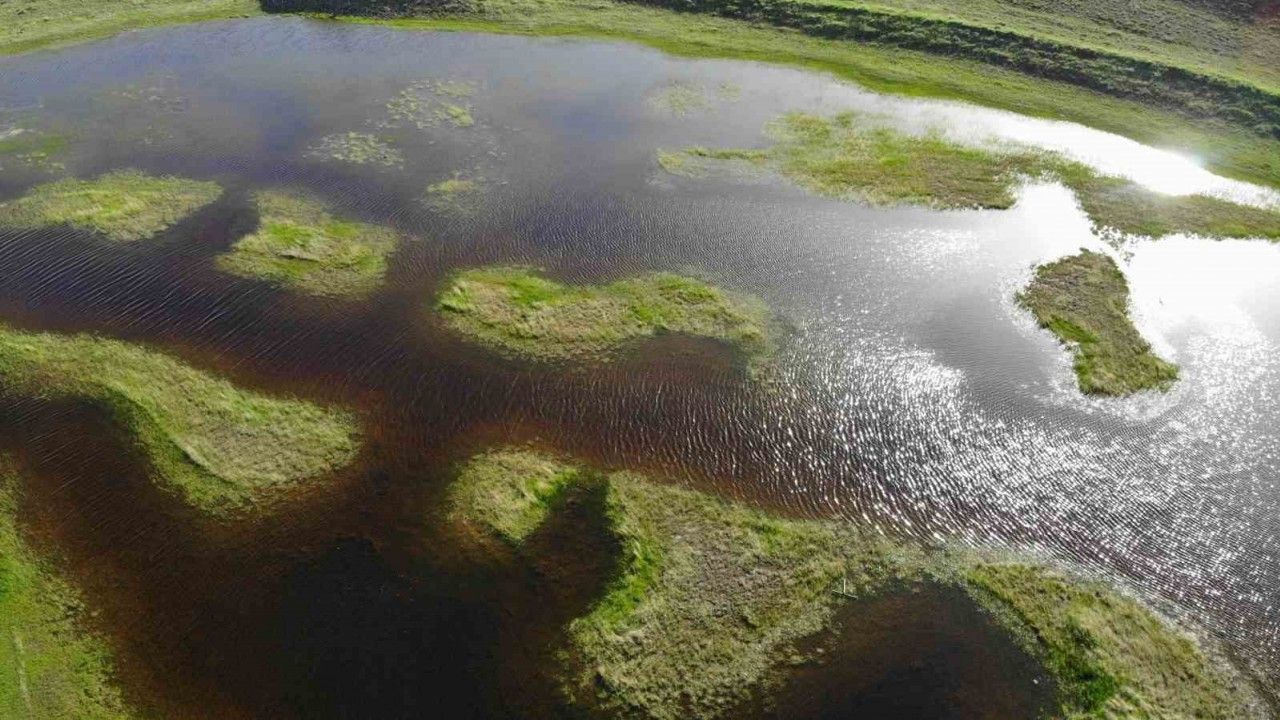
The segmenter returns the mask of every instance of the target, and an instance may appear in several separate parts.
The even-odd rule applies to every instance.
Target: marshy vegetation
[[[1193,639],[1137,602],[1102,583],[1071,576],[1040,564],[963,552],[939,552],[864,534],[856,524],[784,518],[628,472],[603,473],[527,448],[503,448],[478,455],[461,468],[452,491],[454,520],[499,540],[520,555],[523,541],[576,493],[586,489],[604,492],[603,518],[621,550],[613,579],[586,613],[570,622],[562,658],[565,693],[584,706],[658,719],[724,716],[752,695],[785,681],[786,668],[807,659],[803,639],[839,632],[836,609],[844,602],[926,582],[962,587],[1038,660],[1057,685],[1059,710],[1065,718],[1199,717],[1227,719],[1241,716],[1250,701],[1248,693],[1201,651]]]
[[[1183,232],[1211,237],[1280,239],[1280,210],[1251,207],[1204,195],[1172,196],[1159,194],[1126,179],[1100,175],[1087,166],[1052,153],[1028,149],[1001,150],[963,145],[937,134],[914,135],[876,124],[873,120],[848,111],[828,117],[792,111],[766,126],[766,133],[774,143],[766,149],[711,149],[699,147],[657,153],[658,164],[667,172],[692,178],[727,169],[771,170],[819,195],[874,204],[916,204],[945,209],[980,208],[1006,209],[1015,203],[1019,186],[1029,179],[1059,181],[1074,191],[1083,209],[1098,230],[1156,237]]]
[[[350,413],[291,398],[276,398],[240,388],[163,353],[119,341],[91,336],[26,332],[0,327],[0,379],[8,392],[44,398],[81,398],[102,404],[129,431],[148,458],[158,484],[204,512],[220,517],[262,510],[305,482],[350,462],[359,449],[357,421]]]
[[[541,361],[577,360],[597,363],[611,359],[629,343],[662,333],[681,333],[723,341],[736,349],[751,363],[762,363],[773,348],[771,314],[760,300],[723,290],[702,281],[670,273],[652,273],[599,285],[567,285],[542,276],[533,268],[514,266],[479,267],[455,273],[439,293],[434,305],[451,329],[505,353]]]
[[[307,157],[321,161],[343,162],[359,165],[374,165],[392,168],[402,167],[405,161],[403,154],[384,139],[371,133],[350,131],[343,133],[335,133],[322,138],[308,150]]]
[[[76,589],[59,574],[55,559],[39,552],[25,539],[21,524],[22,483],[10,458],[0,458],[0,717],[36,720],[60,720],[77,717],[87,720],[124,720],[133,717],[114,682],[111,652],[105,641],[88,627],[89,613]]]
[[[1156,356],[1134,326],[1128,314],[1129,291],[1127,281],[1112,259],[1104,254],[1086,251],[1038,267],[1032,282],[1018,296],[1019,303],[1031,311],[1041,326],[1049,330],[1063,342],[1072,346],[1075,354],[1074,368],[1081,390],[1089,394],[1124,395],[1148,389],[1164,389],[1178,377],[1178,368]]]
[[[341,219],[332,215],[321,200],[298,192],[274,190],[256,192],[253,198],[259,214],[259,226],[255,232],[237,241],[229,252],[220,256],[217,261],[220,268],[238,275],[267,279],[308,294],[331,296],[359,296],[375,290],[381,283],[387,267],[387,259],[397,245],[397,234],[388,228]]]
[[[215,183],[168,176],[152,176],[132,169],[107,173],[91,180],[65,179],[39,186],[21,198],[0,204],[0,226],[29,229],[62,225],[97,233],[114,241],[131,242],[148,238],[170,227],[218,198],[223,190]]]
[[[475,172],[465,173],[460,172],[447,179],[431,183],[427,187],[422,201],[427,207],[438,212],[464,215],[476,211],[482,203],[485,189],[485,179]]]

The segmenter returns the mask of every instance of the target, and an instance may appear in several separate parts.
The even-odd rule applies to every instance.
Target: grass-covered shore
[[[916,204],[939,208],[1008,208],[1015,203],[1019,186],[1028,179],[1057,180],[1071,189],[1097,229],[1153,237],[1185,232],[1215,238],[1253,238],[1280,239],[1280,210],[1251,207],[1204,195],[1172,196],[1157,193],[1123,178],[1103,176],[1088,167],[1047,151],[1014,148],[994,149],[962,145],[936,134],[911,135],[849,112],[828,116],[792,112],[767,125],[766,132],[774,144],[764,149],[716,149],[697,147],[657,153],[657,164],[671,174],[692,177],[742,167],[772,171],[817,194],[833,198],[885,205]]]
[[[835,612],[842,602],[913,583],[943,583],[962,587],[1041,663],[1058,685],[1058,715],[1071,719],[1194,718],[1232,720],[1255,716],[1251,694],[1233,672],[1212,662],[1190,636],[1116,589],[1027,560],[928,550],[861,532],[853,523],[779,518],[759,510],[627,472],[601,473],[568,460],[527,448],[503,448],[477,455],[461,468],[451,494],[452,518],[471,532],[481,531],[521,555],[524,540],[554,513],[575,486],[590,484],[605,489],[604,517],[621,550],[613,578],[587,612],[569,623],[562,657],[564,691],[586,709],[659,719],[725,717],[746,698],[785,682],[787,666],[804,659],[803,641],[838,631]]]
[[[397,234],[388,228],[346,220],[334,216],[320,200],[301,193],[266,189],[255,194],[253,198],[259,214],[259,227],[255,232],[238,240],[230,251],[218,257],[217,265],[224,270],[241,276],[267,279],[309,294],[328,296],[360,296],[377,288],[385,275],[388,257],[397,245]]]
[[[570,285],[551,280],[529,267],[496,266],[469,269],[454,274],[440,291],[434,305],[450,327],[461,334],[506,353],[542,361],[578,360],[595,363],[612,359],[626,344],[664,332],[684,333],[723,341],[740,351],[750,364],[762,362],[773,349],[770,312],[760,300],[728,292],[701,281],[670,273],[652,273],[599,285]]]
[[[1071,346],[1075,354],[1074,369],[1081,391],[1091,394],[1122,396],[1145,390],[1166,388],[1179,377],[1177,367],[1156,356],[1128,317],[1129,289],[1124,276],[1111,258],[1100,253],[1085,250],[1081,253],[1039,266],[1032,281],[1018,296],[1018,302],[1033,313],[1040,325]]]
[[[90,180],[64,179],[38,186],[22,197],[0,204],[0,227],[27,229],[63,225],[98,233],[114,241],[129,242],[145,239],[165,230],[197,210],[216,200],[223,192],[217,183],[167,176],[157,177],[133,170],[118,170]]]
[[[208,514],[225,517],[263,508],[306,481],[351,462],[359,445],[356,420],[350,413],[291,398],[276,398],[243,389],[158,351],[123,342],[86,335],[63,335],[19,331],[0,326],[0,387],[10,393],[47,398],[83,398],[103,404],[125,426],[148,457],[158,484]]]
[[[28,720],[124,720],[134,716],[123,700],[113,678],[111,652],[105,641],[86,627],[87,611],[78,592],[59,575],[52,558],[40,554],[27,542],[20,524],[21,483],[10,459],[0,457],[0,717]]]
[[[346,16],[343,20],[378,23],[407,29],[460,30],[541,35],[581,36],[640,42],[677,55],[753,60],[792,65],[828,72],[882,92],[963,100],[1035,116],[1072,121],[1198,156],[1214,171],[1241,179],[1280,187],[1280,140],[1246,128],[1236,121],[1191,118],[1141,101],[1111,96],[1076,84],[1035,76],[954,53],[944,57],[887,43],[853,42],[711,15],[697,15],[611,0],[488,0],[471,8],[446,3],[447,10],[420,17]],[[210,3],[109,0],[89,5],[61,0],[36,4],[16,2],[0,8],[0,27],[12,28],[7,38],[0,34],[0,52],[16,52],[163,23],[257,14],[259,5],[241,0],[223,0]],[[995,13],[987,0],[972,10],[942,10],[935,5],[893,10],[895,23],[905,16],[909,31],[916,16],[977,14],[985,16],[957,19],[980,30],[1008,13]],[[1034,23],[1021,13],[1012,30],[1050,18],[1088,16],[1073,4],[1059,12],[1036,9]],[[1093,34],[1073,29],[1071,38],[1048,33],[1071,52],[1092,52],[1083,39]],[[1178,6],[1180,27],[1222,29],[1187,16],[1187,3],[1160,0]],[[382,5],[341,3],[348,12],[381,9]],[[1139,61],[1168,61],[1145,50],[1133,54]],[[1140,73],[1137,80],[1155,89],[1161,83]],[[1152,26],[1134,37],[1160,35],[1158,25]],[[1268,39],[1274,32],[1261,24],[1254,30]],[[315,3],[285,3],[282,8],[308,8]],[[1260,87],[1271,81],[1255,72],[1252,77]],[[1222,59],[1221,53],[1207,51],[1202,57]],[[1167,47],[1180,48],[1188,43],[1168,42]],[[1248,67],[1267,68],[1265,61]]]

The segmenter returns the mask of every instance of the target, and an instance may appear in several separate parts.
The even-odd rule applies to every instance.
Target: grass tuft
[[[218,257],[217,262],[222,269],[241,276],[264,278],[310,294],[328,296],[358,296],[376,289],[386,272],[388,257],[397,244],[396,234],[387,228],[339,219],[330,214],[322,202],[312,197],[292,192],[274,190],[257,192],[254,199],[260,215],[259,230],[236,242],[231,251]]]
[[[734,346],[750,360],[760,361],[773,349],[769,335],[770,313],[759,300],[729,293],[694,279],[668,273],[655,273],[595,286],[566,285],[544,277],[528,267],[495,266],[471,269],[454,274],[434,303],[452,329],[501,351],[538,360],[549,361],[573,359],[599,362],[612,358],[626,343],[665,332],[676,332],[722,340]]]
[[[168,176],[158,177],[130,169],[105,174],[93,180],[66,179],[38,186],[25,196],[0,205],[0,226],[27,228],[66,225],[97,233],[118,242],[130,242],[148,238],[170,227],[200,208],[216,200],[222,192],[218,184]]]
[[[149,457],[159,485],[213,516],[256,510],[308,479],[350,462],[356,454],[358,432],[354,416],[297,399],[271,397],[242,389],[160,352],[114,340],[90,336],[24,332],[0,327],[0,382],[8,391],[54,398],[73,397],[94,400],[109,408],[130,432]]]
[[[1076,356],[1074,367],[1081,390],[1087,393],[1118,396],[1149,389],[1165,389],[1178,377],[1177,367],[1157,357],[1133,325],[1128,314],[1129,289],[1123,275],[1109,256],[1087,251],[1040,266],[1032,282],[1018,297],[1018,302],[1031,311],[1041,326],[1051,331],[1063,342],[1074,346]]]

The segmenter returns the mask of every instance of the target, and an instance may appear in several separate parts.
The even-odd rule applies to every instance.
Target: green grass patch
[[[451,490],[450,501],[454,520],[474,524],[514,545],[519,545],[546,520],[552,509],[567,489],[579,480],[579,469],[548,456],[531,451],[516,449],[498,449],[474,458],[465,465]]]
[[[127,708],[114,682],[111,652],[104,640],[86,628],[87,611],[78,592],[60,577],[50,559],[36,552],[24,538],[19,521],[20,482],[9,460],[0,458],[0,717],[30,720],[122,720],[136,716]]]
[[[51,398],[86,398],[105,405],[131,433],[149,458],[158,484],[203,511],[222,516],[264,508],[268,503],[308,480],[352,461],[359,445],[356,419],[348,413],[292,398],[277,398],[245,390],[162,353],[123,342],[91,336],[24,332],[0,327],[0,383],[11,392]]]
[[[634,716],[668,719],[719,716],[760,688],[779,665],[797,652],[794,643],[829,626],[839,598],[829,588],[848,571],[852,559],[877,557],[877,547],[836,524],[783,520],[701,493],[660,484],[623,471],[602,478],[565,461],[524,449],[504,449],[477,456],[461,470],[454,493],[463,519],[516,544],[541,524],[570,484],[590,479],[606,483],[605,514],[622,551],[615,577],[587,614],[570,623],[564,689],[578,702]],[[861,564],[863,587],[883,580],[883,567],[869,560]]]
[[[1077,580],[1042,566],[1014,563],[977,564],[967,572],[967,582],[980,599],[994,607],[1007,624],[1016,629],[1058,681],[1062,716],[1069,719],[1194,718],[1226,720],[1247,717],[1244,700],[1228,678],[1204,656],[1190,637],[1168,625],[1144,607],[1101,583]]]
[[[770,311],[759,301],[722,290],[697,280],[669,273],[653,273],[600,285],[566,285],[544,277],[529,267],[496,266],[471,269],[454,274],[439,293],[435,306],[451,328],[482,343],[511,354],[543,361],[575,360],[602,361],[612,358],[627,343],[667,331],[718,339],[734,346],[751,362],[760,362],[772,351]]]
[[[268,279],[309,294],[329,296],[358,296],[374,290],[381,284],[387,268],[387,259],[398,243],[395,232],[385,227],[344,220],[333,216],[321,201],[309,196],[287,191],[272,190],[257,192],[254,197],[260,219],[257,231],[237,241],[231,250],[217,258],[218,267],[241,276]]]
[[[506,542],[519,554],[527,551],[521,542],[546,521],[573,484],[602,483],[605,491],[604,518],[620,549],[615,575],[588,611],[569,623],[563,654],[564,689],[575,702],[621,716],[667,720],[723,717],[753,694],[776,687],[788,665],[807,658],[800,641],[836,630],[833,621],[840,603],[911,583],[932,582],[962,587],[1039,661],[1056,682],[1064,718],[1249,718],[1250,699],[1232,675],[1209,660],[1192,639],[1110,586],[1061,574],[1043,565],[984,558],[969,552],[930,551],[863,532],[848,522],[787,519],[698,492],[660,483],[626,471],[602,474],[565,460],[524,448],[504,448],[477,455],[462,468],[451,491],[453,520]]]
[[[1280,210],[1251,207],[1204,195],[1172,196],[1150,191],[1126,179],[1099,175],[1093,169],[1050,152],[1016,148],[999,150],[961,145],[934,134],[912,135],[879,125],[852,112],[828,117],[796,112],[784,115],[765,129],[775,143],[766,149],[710,149],[699,146],[678,151],[658,150],[657,163],[670,174],[693,178],[716,174],[742,175],[742,169],[770,169],[814,193],[833,198],[885,205],[916,204],[945,209],[974,208],[1006,209],[1015,203],[1020,185],[1029,178],[1058,180],[1072,189],[1097,230],[1156,237],[1181,232],[1213,237],[1280,239]]]
[[[97,0],[90,2],[75,0],[9,0],[0,4],[0,54],[12,54],[44,47],[64,45],[109,36],[123,31],[161,25],[255,15],[262,13],[257,0]]]
[[[331,134],[322,138],[307,151],[307,156],[316,160],[342,162],[360,165],[374,165],[397,168],[404,166],[404,155],[381,137],[369,133],[353,132]]]
[[[1076,356],[1074,366],[1081,390],[1087,393],[1120,396],[1148,389],[1166,389],[1178,376],[1177,367],[1157,357],[1133,325],[1128,314],[1129,290],[1124,276],[1109,256],[1087,251],[1040,266],[1030,284],[1018,296],[1019,303],[1033,313],[1040,325],[1057,335],[1061,341],[1072,345]]]
[[[123,170],[105,174],[93,180],[67,179],[38,186],[25,196],[0,205],[0,226],[15,228],[35,228],[64,225],[98,233],[112,240],[123,242],[142,240],[166,229],[218,198],[222,191],[216,183],[192,180],[168,176],[158,177],[131,170]]]

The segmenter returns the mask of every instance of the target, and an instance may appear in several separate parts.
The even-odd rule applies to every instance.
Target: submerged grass
[[[628,342],[666,332],[684,333],[720,340],[735,346],[749,361],[760,362],[771,352],[770,313],[760,300],[733,294],[697,280],[669,273],[653,273],[600,285],[566,285],[541,276],[533,268],[498,266],[469,269],[455,274],[438,295],[435,305],[451,328],[467,336],[508,353],[544,361],[567,360],[602,361],[610,359]]]
[[[438,212],[465,215],[477,211],[482,203],[484,193],[485,179],[478,174],[461,172],[448,179],[433,183],[427,186],[423,201],[426,206]]]
[[[857,526],[844,522],[781,519],[749,507],[621,471],[605,475],[533,450],[505,448],[478,455],[462,468],[452,492],[455,520],[485,531],[522,553],[522,542],[551,514],[574,483],[603,483],[605,519],[622,551],[612,580],[589,610],[567,626],[564,689],[575,702],[625,716],[664,720],[723,717],[745,699],[780,682],[786,666],[806,658],[799,641],[834,631],[835,609],[849,597],[867,597],[904,583],[935,582],[962,586],[1038,659],[1058,683],[1061,711],[1065,718],[1250,718],[1248,692],[1210,661],[1193,640],[1133,600],[1100,583],[1069,577],[1042,565],[988,559],[969,553],[934,552],[860,533]]]
[[[1109,256],[1087,251],[1040,266],[1029,286],[1018,295],[1018,302],[1033,313],[1040,325],[1054,333],[1062,342],[1073,345],[1076,356],[1074,366],[1080,389],[1086,393],[1108,395],[1125,395],[1148,389],[1164,389],[1178,377],[1177,367],[1156,356],[1131,322],[1128,312],[1129,290],[1124,276]]]
[[[388,228],[335,218],[320,200],[306,195],[287,191],[270,190],[257,192],[254,197],[260,219],[257,231],[237,241],[231,251],[218,257],[218,267],[242,276],[268,279],[310,294],[329,296],[358,296],[372,291],[381,283],[387,267],[387,259],[397,244],[396,234]]]
[[[275,398],[242,389],[162,353],[122,342],[85,335],[69,336],[18,331],[0,326],[0,382],[7,391],[53,398],[73,397],[93,400],[109,408],[132,434],[151,462],[158,484],[201,510],[220,517],[264,508],[267,504],[309,479],[352,461],[358,447],[356,419],[345,412],[290,398]]]
[[[67,179],[38,186],[25,196],[0,205],[0,226],[27,228],[66,225],[98,233],[112,240],[130,242],[148,238],[180,221],[196,210],[216,200],[223,192],[216,183],[167,176],[159,177],[132,170],[123,170],[104,174],[93,180]]]
[[[878,125],[851,112],[828,117],[792,112],[771,123],[765,131],[775,142],[767,149],[711,149],[696,147],[678,151],[658,151],[658,166],[675,175],[696,177],[712,173],[718,163],[771,169],[808,190],[827,197],[886,205],[916,204],[940,208],[1008,208],[1015,203],[1019,186],[1028,178],[1055,179],[1073,189],[1083,209],[1098,230],[1155,237],[1183,232],[1211,237],[1280,239],[1280,210],[1251,207],[1204,195],[1171,196],[1153,192],[1125,179],[1099,175],[1089,167],[1049,152],[1026,149],[999,150],[961,145],[935,134],[916,136]]]
[[[19,521],[20,482],[9,460],[0,457],[0,717],[30,720],[124,720],[132,716],[113,681],[111,652],[103,640],[85,627],[87,612],[77,591],[59,576],[51,560],[36,552],[24,538]]]
[[[13,128],[6,132],[0,132],[0,171],[8,165],[18,164],[28,167],[49,170],[65,170],[65,165],[57,158],[64,154],[69,144],[68,136],[62,134],[29,130],[24,128]]]
[[[403,154],[380,137],[369,133],[351,131],[333,134],[323,137],[307,151],[307,156],[317,160],[343,162],[360,165],[375,165],[398,168],[404,165]]]

